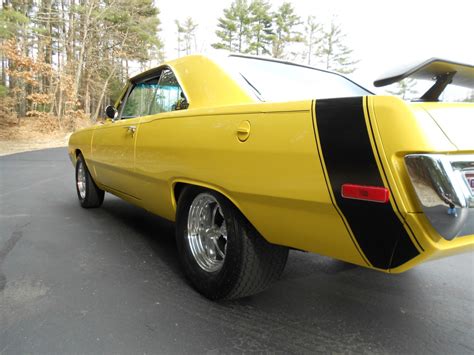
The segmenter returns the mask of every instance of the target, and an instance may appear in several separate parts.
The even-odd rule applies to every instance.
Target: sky
[[[395,67],[408,63],[421,62],[432,57],[439,57],[474,65],[474,22],[471,17],[474,12],[474,1],[464,0],[441,1],[437,0],[400,0],[396,1],[370,0],[331,0],[327,1],[309,0],[286,0],[291,2],[303,20],[309,15],[315,16],[318,22],[328,23],[334,15],[346,34],[346,44],[354,50],[353,56],[360,60],[357,71],[349,77],[372,90],[372,82]],[[196,34],[199,53],[208,53],[213,51],[210,45],[218,40],[215,34],[217,19],[223,15],[223,9],[229,7],[233,0],[155,0],[160,10],[161,28],[161,37],[165,45],[166,60],[177,57],[175,19],[182,21],[190,16],[198,26]],[[274,9],[283,4],[283,0],[269,1]]]

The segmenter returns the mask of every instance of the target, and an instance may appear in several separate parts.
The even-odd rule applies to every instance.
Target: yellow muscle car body
[[[332,98],[305,92],[306,99],[295,101],[262,99],[258,86],[237,68],[197,55],[178,59],[131,79],[116,106],[116,118],[76,132],[69,140],[69,155],[74,165],[80,155],[98,191],[105,190],[166,219],[175,221],[181,193],[191,185],[222,195],[268,243],[325,255],[362,266],[393,273],[403,272],[426,260],[472,250],[474,243],[474,106],[470,103],[405,102],[395,97],[373,95],[361,88],[361,95]],[[173,73],[182,93],[170,109],[128,118],[123,113],[127,98],[137,85],[162,74],[164,69]],[[230,56],[250,63],[288,65],[292,64],[239,56]],[[250,293],[236,292],[210,296],[214,298],[240,296]],[[296,82],[290,91],[301,90]],[[203,268],[211,274],[216,270]],[[342,78],[338,74],[324,73]]]

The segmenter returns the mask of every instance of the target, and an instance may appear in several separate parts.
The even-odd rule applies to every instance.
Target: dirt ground
[[[0,122],[0,156],[29,151],[66,146],[67,146],[71,133],[63,129],[58,129],[52,130],[47,128],[45,122],[31,118],[23,118],[19,123],[16,121],[6,122],[4,121]]]
[[[66,136],[55,138],[57,137],[50,138],[46,137],[41,139],[35,140],[28,139],[24,140],[8,140],[0,139],[0,156],[29,151],[38,150],[49,148],[60,147],[67,146],[68,140],[70,134],[64,135]]]

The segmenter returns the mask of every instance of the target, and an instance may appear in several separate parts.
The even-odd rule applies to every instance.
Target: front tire
[[[185,274],[196,290],[211,300],[224,299],[233,299],[248,296],[262,291],[279,278],[285,267],[288,255],[288,248],[271,244],[266,241],[246,219],[234,205],[223,196],[217,192],[188,185],[179,196],[176,228],[178,252]]]
[[[87,167],[83,156],[80,153],[77,158],[76,165],[76,171],[75,175],[76,179],[76,188],[77,194],[80,204],[84,208],[94,208],[99,207],[102,205],[104,198],[104,191],[97,186],[93,180],[91,175]]]

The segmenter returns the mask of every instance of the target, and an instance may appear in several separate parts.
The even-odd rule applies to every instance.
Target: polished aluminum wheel
[[[208,193],[201,193],[194,198],[189,210],[187,225],[187,241],[192,254],[198,265],[206,272],[215,272],[221,269],[224,263],[227,247],[227,231],[224,216],[221,207],[215,197]]]
[[[86,173],[84,164],[81,159],[78,162],[76,182],[78,191],[81,199],[85,199],[86,195]]]

